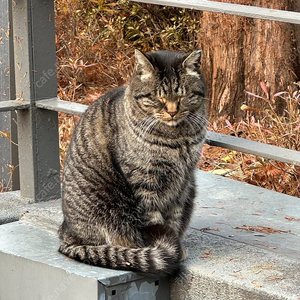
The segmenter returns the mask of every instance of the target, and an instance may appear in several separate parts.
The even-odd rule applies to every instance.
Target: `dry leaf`
[[[262,286],[262,284],[257,282],[251,282],[259,288],[263,287]]]
[[[268,97],[269,94],[267,88],[264,82],[260,82],[260,85],[264,92]]]
[[[258,232],[269,234],[276,233],[288,233],[288,231],[276,229],[270,227],[260,226],[250,226],[244,225],[240,227],[239,226],[235,227],[232,228],[235,229],[245,230],[249,231]]]
[[[205,255],[201,256],[201,258],[209,258],[212,252],[211,250],[209,251],[205,251],[201,252]]]
[[[300,219],[295,218],[290,216],[287,216],[284,218],[290,221],[298,221],[296,222],[300,221]]]

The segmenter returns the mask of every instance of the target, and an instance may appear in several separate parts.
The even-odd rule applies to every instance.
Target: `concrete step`
[[[258,300],[300,299],[300,221],[300,199],[277,193],[208,173],[197,171],[197,195],[195,212],[189,229],[183,242],[189,254],[188,259],[184,262],[181,276],[169,280],[158,278],[147,278],[131,272],[118,271],[89,266],[69,259],[57,252],[58,244],[57,229],[62,219],[60,201],[28,205],[22,213],[19,221],[0,226],[0,300],[38,299],[49,300],[58,299],[103,300],[114,299],[201,300],[245,299]]]
[[[144,299],[148,300],[155,299],[169,299],[169,284],[167,279],[153,278],[147,278],[131,272],[118,271],[91,266],[69,259],[58,252],[59,241],[56,234],[52,232],[32,225],[26,222],[15,222],[0,226],[0,300],[89,300]]]

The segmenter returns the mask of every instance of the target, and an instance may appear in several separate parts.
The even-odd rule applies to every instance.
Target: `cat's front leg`
[[[171,207],[167,214],[166,219],[166,223],[168,227],[172,228],[172,229],[178,237],[182,237],[183,227],[182,217],[183,213],[183,206],[181,205],[176,205],[172,207]]]
[[[167,223],[169,227],[171,227],[181,240],[189,225],[190,221],[193,211],[194,205],[195,191],[195,187],[193,182],[189,185],[182,191],[180,199],[172,206],[170,208],[165,217]]]

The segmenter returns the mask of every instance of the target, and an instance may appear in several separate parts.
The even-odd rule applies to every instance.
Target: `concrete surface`
[[[48,229],[52,229],[56,231],[58,224],[62,222],[61,200],[54,200],[46,202],[35,203],[31,203],[30,199],[20,197],[20,191],[13,191],[15,192],[0,193],[0,225],[8,223],[17,221],[21,219],[28,220],[33,223],[42,228],[44,223],[44,228]]]
[[[179,277],[171,279],[171,300],[221,300],[225,299],[240,300],[300,300],[300,199],[260,188],[205,172],[197,171],[197,192],[196,207],[190,228],[183,242],[188,252],[188,259],[184,262],[182,272]],[[20,221],[0,226],[0,269],[3,269],[3,261],[10,259],[30,261],[26,266],[35,266],[37,255],[44,253],[37,263],[56,269],[49,274],[70,274],[75,276],[92,277],[106,289],[104,298],[95,299],[159,299],[168,300],[168,295],[153,296],[155,281],[146,284],[147,290],[146,294],[136,293],[127,298],[132,283],[144,279],[133,273],[108,270],[89,266],[68,259],[56,252],[58,244],[57,228],[63,218],[59,201],[26,205],[26,210],[21,215]],[[127,286],[114,298],[108,291],[111,278],[115,278],[117,286],[125,278]],[[1,297],[1,292],[4,280],[16,279],[6,272],[6,277],[0,277],[0,300],[10,299]],[[66,297],[70,291],[67,286],[62,298],[57,297],[52,299],[74,299]],[[169,285],[165,282],[160,282],[160,290],[165,290]],[[14,264],[23,271],[24,263]],[[15,274],[20,272],[15,268]],[[105,285],[105,275],[108,279]],[[27,247],[33,246],[30,251]],[[53,298],[40,298],[48,300]],[[18,244],[19,239],[23,242]],[[29,299],[40,299],[32,297]],[[45,248],[47,253],[45,258]]]
[[[16,221],[20,218],[23,212],[25,212],[30,203],[29,199],[23,198],[20,197],[20,191],[16,191],[12,192],[0,193],[0,225],[3,224]]]
[[[188,250],[189,257],[185,263],[182,278],[175,279],[171,285],[171,300],[226,300],[230,299],[239,300],[281,300],[285,299],[296,300],[300,298],[300,261],[283,255],[276,254],[267,250],[255,247],[229,239],[203,232],[194,229],[190,229],[187,234],[184,243]]]
[[[222,237],[245,243],[294,258],[300,260],[300,198],[293,197],[244,183],[208,173],[199,171],[197,174],[197,182],[198,186],[197,190],[196,207],[193,218],[191,223],[191,227],[197,229],[210,228],[209,232]],[[254,229],[257,231],[250,231]]]

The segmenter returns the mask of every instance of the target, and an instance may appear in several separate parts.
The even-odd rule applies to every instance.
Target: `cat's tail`
[[[171,274],[178,269],[181,256],[181,251],[180,242],[175,239],[171,240],[170,237],[161,237],[160,239],[156,240],[152,246],[141,248],[130,248],[108,245],[99,245],[99,246],[68,244],[62,241],[60,246],[59,251],[71,258],[84,262],[84,263],[108,268],[123,270],[127,270],[145,273],[151,275],[161,276]]]

